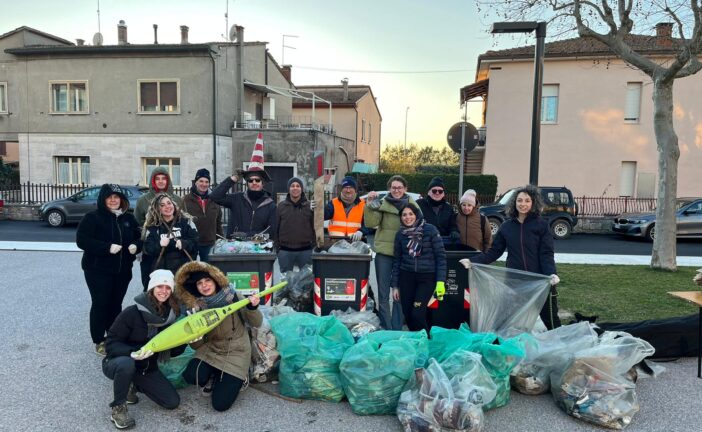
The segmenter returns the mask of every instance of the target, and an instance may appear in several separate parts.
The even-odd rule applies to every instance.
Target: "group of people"
[[[239,175],[231,175],[210,191],[210,173],[205,169],[197,170],[190,192],[182,199],[173,193],[173,185],[167,170],[157,167],[150,177],[149,192],[140,197],[133,214],[128,212],[129,200],[119,185],[104,184],[100,191],[96,210],[86,215],[77,229],[77,244],[83,250],[82,267],[91,296],[90,331],[96,352],[103,356],[103,374],[114,380],[113,421],[119,429],[133,425],[125,404],[137,402],[136,391],[144,393],[164,408],[175,408],[179,403],[178,393],[158,370],[157,362],[179,354],[184,346],[153,356],[138,349],[185,312],[223,306],[239,299],[223,273],[206,262],[217,237],[222,237],[222,207],[229,209],[227,238],[249,238],[257,234],[268,234],[275,242],[281,273],[310,264],[316,242],[314,220],[315,201],[307,199],[304,180],[295,176],[287,182],[288,193],[280,204],[263,188],[270,178],[262,166],[252,166],[241,174],[247,185],[246,191],[230,193],[232,186],[239,181]],[[554,288],[540,315],[548,328],[557,327],[556,274],[551,233],[547,223],[540,215],[542,207],[540,192],[530,185],[519,190],[507,207],[508,219],[493,239],[488,220],[480,214],[476,191],[469,189],[461,197],[458,212],[446,200],[446,191],[442,178],[432,178],[425,197],[414,201],[407,192],[407,181],[396,174],[387,183],[388,194],[381,196],[372,190],[365,200],[358,197],[358,186],[353,176],[342,179],[339,195],[324,206],[324,219],[329,221],[329,237],[361,242],[375,228],[374,244],[379,316],[382,328],[399,331],[405,322],[410,331],[431,329],[428,305],[445,294],[447,244],[479,253],[460,262],[469,269],[472,263],[492,263],[507,250],[507,267],[550,275]],[[184,380],[208,389],[215,410],[227,410],[234,402],[240,389],[247,384],[250,345],[244,322],[257,327],[261,322],[257,296],[251,296],[249,306],[200,340],[190,341],[197,354],[184,371]],[[134,299],[135,304],[122,311],[121,305],[132,277],[132,265],[139,255],[144,291]]]

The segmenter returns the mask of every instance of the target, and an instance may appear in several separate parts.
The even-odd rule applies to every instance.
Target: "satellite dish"
[[[451,127],[447,135],[448,144],[453,151],[460,154],[461,150],[461,134],[462,124],[465,124],[464,141],[464,150],[466,153],[472,151],[477,146],[479,139],[479,134],[475,126],[467,122],[458,122]]]
[[[229,40],[232,42],[237,42],[238,36],[237,27],[235,23],[234,25],[232,25],[229,31]]]
[[[103,43],[103,37],[101,33],[98,32],[94,34],[92,41],[94,46],[101,46]]]

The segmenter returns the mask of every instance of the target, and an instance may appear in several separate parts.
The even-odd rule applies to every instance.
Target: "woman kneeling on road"
[[[150,351],[139,353],[140,348],[156,335],[175,321],[178,313],[178,305],[173,296],[174,276],[169,270],[156,270],[151,274],[147,292],[140,294],[134,298],[135,304],[121,312],[108,332],[106,343],[106,355],[102,364],[103,373],[113,381],[114,399],[110,405],[112,409],[111,419],[117,428],[122,429],[134,426],[135,422],[128,412],[126,404],[134,404],[138,402],[137,391],[144,393],[158,405],[167,409],[175,409],[180,404],[180,398],[176,390],[159,369],[157,361],[166,361],[172,356],[180,355],[185,350],[185,345],[155,355]]]
[[[258,310],[259,298],[256,294],[249,297],[251,303],[237,312],[228,316],[216,327],[200,340],[191,342],[191,347],[196,350],[195,358],[190,361],[183,373],[183,378],[187,383],[205,387],[212,378],[212,387],[203,388],[203,392],[211,391],[212,407],[217,411],[225,411],[233,405],[241,389],[248,385],[248,376],[251,357],[251,343],[245,323],[258,328],[262,322],[262,313]],[[187,308],[189,313],[228,305],[240,299],[236,291],[229,283],[228,278],[217,268],[204,262],[190,262],[181,267],[176,276],[176,294]]]

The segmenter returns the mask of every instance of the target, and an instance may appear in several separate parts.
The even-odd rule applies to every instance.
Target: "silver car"
[[[702,198],[685,198],[678,200],[678,210],[676,211],[677,229],[677,238],[702,238]],[[642,237],[652,242],[655,237],[655,213],[641,213],[637,214],[623,214],[614,219],[613,231],[624,235],[636,237]]]

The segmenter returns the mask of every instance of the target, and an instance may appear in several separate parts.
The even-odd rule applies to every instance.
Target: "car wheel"
[[[655,239],[655,224],[653,224],[647,229],[646,233],[645,238],[649,241],[653,242]]]
[[[48,224],[53,227],[60,227],[64,225],[65,221],[65,217],[61,211],[57,210],[50,210],[47,214],[46,219]]]
[[[554,239],[564,239],[568,238],[571,234],[572,230],[572,226],[567,220],[563,219],[558,219],[551,224],[551,228]]]
[[[490,218],[488,219],[490,226],[492,236],[495,236],[499,230],[500,227],[502,223],[502,221],[496,218]]]

